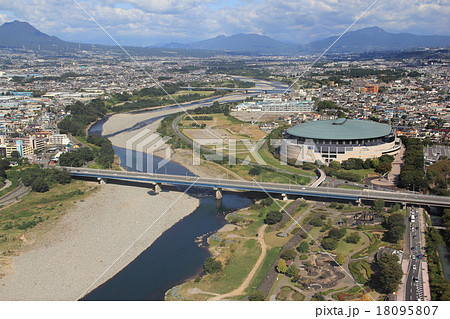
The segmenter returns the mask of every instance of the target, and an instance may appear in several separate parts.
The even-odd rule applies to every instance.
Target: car
[[[418,260],[419,259],[422,259],[423,257],[423,255],[417,255]]]
[[[416,238],[418,236],[414,235],[413,234],[413,238]]]
[[[413,255],[411,257],[413,260],[417,258],[415,257],[417,256]]]
[[[414,250],[415,248],[416,247],[411,247],[411,250]]]
[[[414,263],[412,266],[413,271],[414,270],[416,270],[416,265]]]
[[[413,281],[417,283],[419,281],[417,277],[415,277],[414,276]]]

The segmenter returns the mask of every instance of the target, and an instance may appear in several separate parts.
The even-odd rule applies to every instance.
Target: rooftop
[[[306,122],[292,127],[286,131],[291,135],[307,138],[316,139],[350,140],[359,139],[364,139],[377,138],[389,135],[391,131],[391,126],[387,124],[383,124],[375,122],[358,120],[342,119],[335,120],[327,120]]]

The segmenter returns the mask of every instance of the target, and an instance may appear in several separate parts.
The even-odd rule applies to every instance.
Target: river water
[[[450,253],[445,244],[441,244],[439,245],[438,246],[438,250],[441,261],[442,267],[443,267],[444,275],[447,279],[450,279]],[[430,215],[431,221],[433,225],[434,226],[442,226],[442,217],[441,212],[434,208],[432,208]]]
[[[199,236],[213,233],[227,223],[224,217],[228,213],[252,204],[252,199],[244,195],[234,194],[225,194],[220,202],[216,200],[212,190],[198,188],[189,190],[190,195],[199,198],[201,204],[194,212],[181,220],[165,232],[148,248],[132,262],[109,280],[92,291],[80,300],[164,300],[165,292],[174,286],[180,284],[202,272],[202,267],[205,259],[210,256],[209,251],[204,246],[200,247],[195,241]],[[194,175],[181,165],[171,162],[158,170],[157,165],[161,158],[155,156],[153,162],[153,172],[157,173],[183,175]],[[89,130],[89,134],[101,134],[103,124],[107,121],[107,117],[93,125]],[[133,130],[143,127],[160,118],[156,117],[137,124],[122,131]],[[125,163],[126,149],[114,147],[115,152],[121,160],[121,163]],[[147,162],[147,154],[143,154],[143,164]],[[128,170],[135,170],[134,163],[132,167],[127,167]],[[133,151],[133,158],[136,158],[137,152]],[[148,170],[144,164],[144,171]]]

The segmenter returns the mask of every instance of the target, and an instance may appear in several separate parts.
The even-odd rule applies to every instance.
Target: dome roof
[[[287,130],[287,133],[294,136],[313,139],[334,140],[345,140],[368,139],[384,137],[390,134],[391,130],[391,125],[371,121],[353,120],[340,118],[335,120],[327,120],[306,122],[292,127]]]

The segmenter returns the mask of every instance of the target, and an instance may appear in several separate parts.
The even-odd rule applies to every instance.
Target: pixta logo
[[[144,170],[148,173],[153,173],[166,165],[170,160],[172,151],[170,145],[165,143],[171,139],[166,136],[162,137],[148,129],[144,129],[126,141],[126,166],[131,168],[134,167],[138,171],[144,172]],[[164,158],[158,162],[155,167],[154,159],[154,152],[163,148],[165,149]]]

